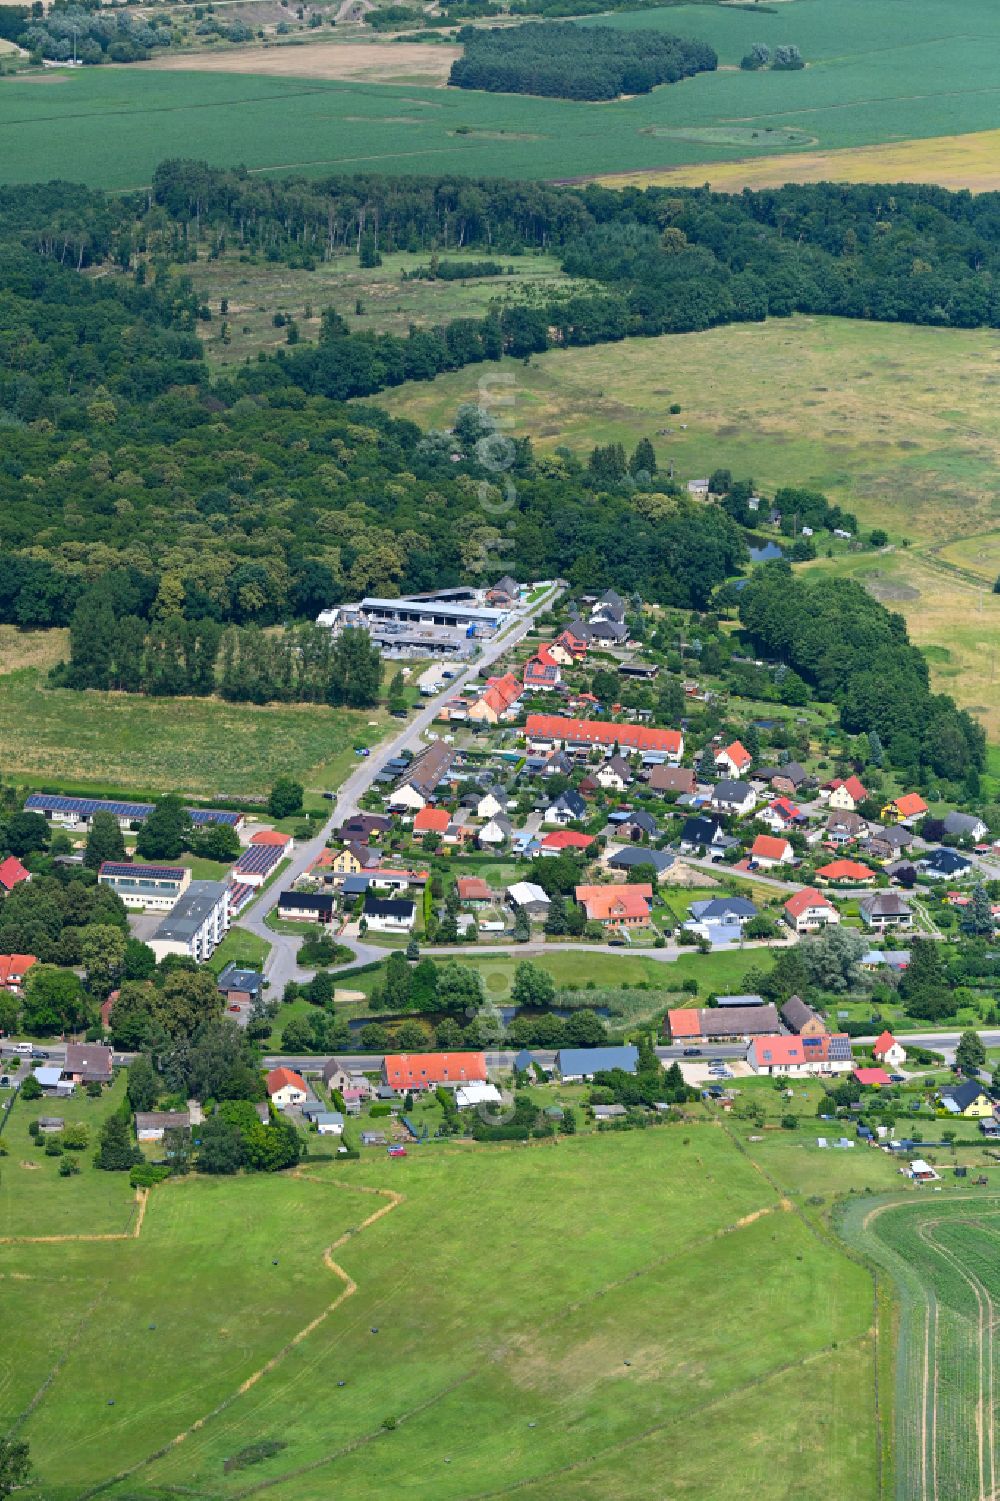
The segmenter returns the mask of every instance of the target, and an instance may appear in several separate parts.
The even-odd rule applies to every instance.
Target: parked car
[[[11,1080],[9,1075],[3,1074],[5,1075],[0,1076],[0,1088],[7,1088],[11,1087]]]
[[[392,1145],[387,1148],[387,1155],[391,1158],[407,1157],[407,1152],[405,1147],[401,1145]]]
[[[370,756],[370,749],[366,747],[355,747],[355,755],[362,758]]]

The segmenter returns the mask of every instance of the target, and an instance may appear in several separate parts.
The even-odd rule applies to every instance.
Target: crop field
[[[1000,1298],[1000,1200],[993,1194],[970,1191],[939,1199],[876,1201],[874,1205],[851,1204],[841,1226],[846,1239],[885,1269],[895,1285],[899,1322],[895,1399],[895,1464],[897,1501],[929,1501],[935,1497],[962,1497],[964,1501],[987,1501],[996,1494],[997,1470],[995,1403],[998,1352],[995,1348],[996,1299]]]
[[[918,182],[977,192],[1000,190],[1000,131],[992,130],[828,151],[805,150],[726,161],[604,175],[599,180],[608,187],[701,186],[707,183],[715,190],[726,192],[777,187],[790,182],[804,183],[826,181],[856,183]]]
[[[336,41],[248,55],[256,74],[232,73],[234,52],[221,51],[201,61],[228,71],[185,71],[143,66],[92,68],[59,75],[58,86],[33,87],[22,77],[0,81],[0,129],[5,143],[0,178],[11,183],[61,177],[119,189],[147,184],[157,160],[170,156],[197,156],[215,164],[242,163],[257,171],[380,170],[560,179],[788,154],[791,144],[808,153],[995,130],[998,92],[993,60],[1000,35],[1000,14],[992,0],[910,0],[873,6],[868,0],[792,0],[766,8],[693,5],[600,18],[616,27],[658,27],[710,41],[720,54],[721,70],[635,98],[598,105],[368,81],[329,81],[318,75],[344,65],[318,61],[317,47],[346,52],[354,43]],[[799,73],[743,73],[735,66],[752,41],[798,44],[809,66]],[[286,51],[300,77],[268,76],[275,57],[284,68]],[[407,68],[420,72],[419,45],[396,46],[415,55]]]
[[[318,338],[322,309],[334,305],[352,332],[378,331],[404,335],[411,325],[429,326],[459,318],[484,316],[493,300],[530,302],[556,291],[584,288],[589,283],[563,275],[557,257],[539,254],[497,259],[504,269],[500,276],[460,280],[404,280],[404,274],[429,263],[429,253],[386,253],[379,268],[361,269],[354,255],[318,264],[312,272],[263,261],[249,265],[235,253],[228,252],[216,260],[205,259],[182,268],[213,313],[212,323],[198,323],[208,361],[220,368],[284,346],[287,327],[274,325],[275,314],[294,319],[304,340]],[[484,252],[448,253],[445,259],[483,261]],[[221,299],[228,299],[228,313],[220,315]],[[226,323],[228,343],[222,339],[222,322]]]
[[[376,744],[394,723],[383,710],[355,711],[308,705],[251,706],[206,699],[161,700],[134,695],[48,688],[37,670],[25,668],[0,676],[0,761],[6,774],[28,784],[80,789],[106,787],[179,792],[196,796],[239,796],[265,793],[279,773],[296,774],[310,790],[337,787],[351,765],[354,743]]]
[[[210,51],[163,53],[143,67],[149,70],[186,71],[335,80],[349,79],[376,82],[417,82],[435,85],[446,80],[452,61],[461,55],[462,48],[442,43],[399,43],[389,38],[373,40],[369,36],[345,41],[298,41],[259,48],[241,47]]]
[[[399,1163],[372,1154],[360,1163],[308,1165],[293,1177],[182,1180],[156,1189],[119,1239],[93,1240],[85,1201],[79,1200],[74,1234],[53,1243],[14,1239],[0,1245],[0,1271],[17,1285],[18,1315],[0,1354],[0,1422],[29,1442],[37,1476],[25,1501],[80,1501],[99,1492],[114,1501],[154,1501],[181,1493],[216,1499],[268,1493],[278,1501],[324,1501],[330,1496],[434,1495],[444,1501],[522,1493],[536,1501],[573,1497],[717,1499],[721,1463],[733,1492],[775,1501],[806,1494],[820,1462],[828,1489],[846,1501],[871,1501],[875,1488],[871,1277],[804,1222],[715,1125],[695,1124],[625,1135],[592,1136],[511,1149],[426,1146]],[[30,1236],[32,1176],[26,1174],[25,1207],[15,1233]],[[80,1179],[55,1181],[66,1192],[104,1176],[88,1166]]]

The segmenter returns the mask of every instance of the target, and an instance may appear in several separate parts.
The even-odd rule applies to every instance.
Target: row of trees
[[[649,93],[656,86],[717,68],[717,55],[707,43],[681,38],[653,30],[624,31],[607,27],[543,23],[528,26],[482,29],[465,26],[457,33],[465,53],[452,64],[448,83],[461,88],[510,93],[522,93],[582,100],[610,100],[625,94]]]
[[[212,618],[188,619],[181,612],[184,603],[180,599],[172,612],[150,622],[135,615],[115,616],[112,593],[101,580],[79,600],[70,622],[70,659],[52,672],[54,682],[77,689],[110,689],[161,696],[221,694],[227,700],[260,704],[272,701],[322,703],[359,708],[377,704],[381,679],[381,656],[365,630],[350,630],[335,639],[329,630],[310,623],[267,634],[258,626],[224,628]]]

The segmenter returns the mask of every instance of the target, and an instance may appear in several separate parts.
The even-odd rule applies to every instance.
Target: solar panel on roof
[[[146,819],[152,811],[154,805],[150,803],[82,798],[40,793],[31,793],[25,803],[25,811],[56,812],[70,812],[87,819],[98,812],[108,812],[117,817],[138,820]],[[239,823],[241,816],[238,812],[219,810],[186,808],[195,827],[213,823],[235,826]]]
[[[149,864],[121,862],[105,862],[100,868],[100,875],[112,877],[133,877],[166,881],[183,879],[184,867],[164,866]]]

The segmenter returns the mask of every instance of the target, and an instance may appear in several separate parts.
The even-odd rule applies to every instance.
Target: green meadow
[[[0,676],[0,759],[6,772],[25,785],[74,791],[127,788],[152,794],[173,791],[201,797],[238,797],[264,794],[279,774],[292,773],[310,790],[321,791],[338,786],[352,763],[354,743],[375,744],[394,723],[384,710],[354,711],[311,705],[252,705],[227,703],[214,699],[160,700],[134,695],[49,688],[35,669],[22,669]]]
[[[373,1153],[359,1163],[315,1164],[290,1177],[174,1181],[151,1193],[139,1236],[93,1242],[82,1206],[73,1240],[0,1244],[0,1274],[17,1293],[17,1315],[1,1350],[0,1421],[29,1442],[37,1473],[25,1501],[80,1501],[99,1493],[115,1501],[161,1501],[180,1494],[223,1499],[266,1493],[280,1501],[320,1501],[342,1492],[366,1501],[400,1493],[465,1501],[474,1496],[684,1498],[715,1501],[721,1487],[773,1501],[809,1494],[820,1464],[826,1488],[848,1501],[871,1501],[876,1484],[871,1276],[812,1226],[718,1125],[695,1124],[501,1149],[427,1145],[394,1164]]]
[[[269,172],[290,169],[310,174],[337,170],[559,178],[923,138],[989,129],[996,124],[998,85],[993,64],[1000,35],[1000,14],[992,0],[882,0],[794,0],[760,8],[694,5],[599,18],[620,28],[656,27],[706,39],[717,48],[721,70],[641,97],[596,105],[415,86],[156,70],[132,65],[0,80],[1,181],[24,182],[60,177],[118,189],[146,185],[158,159],[185,155]],[[798,44],[809,65],[800,73],[741,73],[735,65],[753,41]]]

